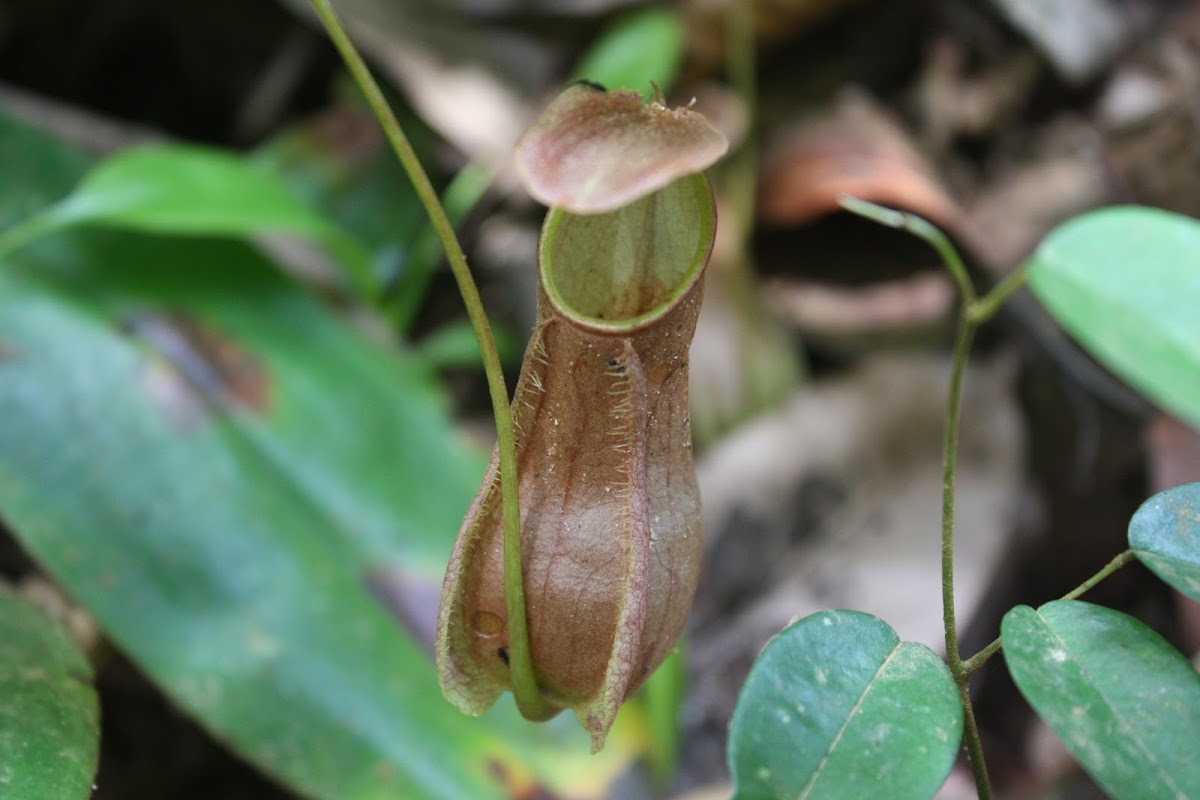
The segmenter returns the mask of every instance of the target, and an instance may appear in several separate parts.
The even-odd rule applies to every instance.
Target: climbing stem
[[[840,205],[846,210],[893,228],[907,231],[922,239],[937,252],[959,291],[962,307],[966,310],[974,307],[977,302],[976,292],[963,263],[952,243],[939,229],[924,219],[914,214],[899,211],[851,196],[844,195],[839,198]],[[965,317],[970,320],[970,313]]]
[[[943,478],[941,560],[943,617],[947,658],[949,669],[958,689],[964,712],[964,737],[970,763],[980,800],[990,800],[991,789],[977,724],[973,711],[968,683],[970,673],[966,671],[960,653],[957,632],[954,591],[954,511],[956,468],[962,389],[966,365],[976,327],[966,312],[968,307],[965,303],[955,342],[943,446]]]
[[[958,690],[964,713],[964,739],[979,798],[989,800],[992,794],[977,723],[974,716],[968,683],[970,676],[1002,648],[1002,640],[998,638],[968,660],[962,659],[958,642],[954,595],[954,512],[956,469],[963,379],[971,345],[978,327],[993,317],[1004,301],[1025,284],[1026,276],[1024,269],[1014,271],[982,297],[978,297],[963,263],[949,239],[933,225],[919,217],[844,195],[840,201],[843,208],[892,228],[906,230],[923,239],[939,253],[960,294],[960,316],[954,347],[943,450],[943,477],[941,555],[943,617],[948,667]],[[1127,549],[1086,581],[1065,595],[1062,599],[1075,599],[1137,557]]]
[[[311,0],[312,5],[355,81],[382,127],[389,142],[411,181],[417,194],[444,249],[481,351],[497,430],[504,536],[503,556],[506,612],[509,638],[508,654],[514,695],[519,708],[525,716],[545,718],[546,706],[538,688],[531,659],[524,597],[519,532],[520,523],[514,434],[507,389],[495,343],[480,297],[451,224],[428,177],[396,118],[362,58],[352,43],[328,0]]]
[[[943,445],[943,471],[941,557],[943,621],[948,668],[957,687],[964,713],[964,739],[979,799],[990,800],[992,792],[970,695],[968,671],[961,657],[957,632],[954,589],[954,517],[956,470],[962,391],[968,357],[977,327],[986,317],[978,309],[1000,304],[994,292],[980,302],[963,263],[949,239],[938,229],[922,218],[852,197],[843,197],[840,202],[845,209],[893,228],[907,231],[924,240],[938,252],[960,293],[960,315],[954,345]]]

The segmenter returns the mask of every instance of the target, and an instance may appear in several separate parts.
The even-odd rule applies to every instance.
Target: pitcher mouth
[[[597,215],[577,215],[556,206],[547,216],[539,244],[539,281],[554,308],[574,323],[598,332],[631,333],[657,320],[673,309],[701,278],[715,239],[716,212],[709,181],[700,173],[683,177],[662,189],[617,210]],[[563,274],[556,271],[561,262]]]

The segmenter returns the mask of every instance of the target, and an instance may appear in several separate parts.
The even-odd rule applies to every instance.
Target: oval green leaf
[[[65,631],[42,611],[30,605],[0,586],[0,797],[30,800],[85,800],[90,797],[98,760],[99,714],[97,695],[91,685],[92,669]]]
[[[1164,408],[1196,425],[1200,425],[1200,288],[1200,222],[1162,210],[1137,207],[1113,207],[1084,214],[1052,231],[1037,249],[1029,265],[1029,287],[1055,318],[1100,362]]]
[[[1164,581],[1192,599],[1200,602],[1200,483],[1190,483],[1166,490],[1148,499],[1131,518],[1128,535],[1130,546],[1141,561]]]
[[[944,663],[926,646],[900,641],[894,630],[876,617],[855,611],[824,611],[799,620],[770,641],[756,661],[742,689],[731,722],[728,755],[735,786],[735,800],[781,800],[854,797],[931,798],[944,781],[959,751],[962,729],[962,710],[955,685]]]
[[[1200,771],[1196,771],[1196,743],[1200,741],[1200,676],[1182,655],[1140,621],[1116,611],[1079,601],[1053,601],[1036,610],[1024,605],[1008,611],[1002,622],[1004,653],[1012,676],[1025,698],[1059,736],[1087,772],[1117,800],[1184,800],[1200,796]]]
[[[41,232],[82,224],[102,225],[145,232],[200,236],[249,237],[264,234],[285,234],[308,238],[326,248],[347,273],[356,288],[367,295],[373,291],[371,256],[364,246],[344,231],[297,200],[279,178],[227,152],[198,146],[165,144],[139,147],[116,154],[92,169],[69,196],[48,210],[35,226]]]

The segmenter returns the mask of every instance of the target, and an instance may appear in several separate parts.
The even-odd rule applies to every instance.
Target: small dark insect
[[[575,80],[574,84],[582,85],[600,92],[606,92],[607,88],[600,83],[583,78]]]

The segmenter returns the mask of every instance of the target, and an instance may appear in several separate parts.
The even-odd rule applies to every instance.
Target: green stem
[[[758,293],[751,243],[756,213],[756,196],[758,183],[759,135],[756,45],[754,22],[754,4],[750,2],[728,3],[726,15],[726,68],[729,82],[742,104],[746,119],[746,133],[736,152],[728,160],[723,176],[731,226],[737,245],[737,257],[717,260],[710,268],[708,290],[725,296],[730,306],[731,317],[729,335],[741,360],[741,380],[745,393],[743,407],[738,413],[743,416],[771,407],[800,382],[803,361],[797,352],[798,345],[789,338],[772,315],[765,314]],[[711,423],[698,435],[711,438],[713,432]]]
[[[991,800],[992,790],[983,753],[980,733],[974,711],[966,674],[961,679],[955,679],[964,713],[964,738],[979,800]]]
[[[1059,599],[1068,600],[1074,600],[1081,596],[1102,581],[1136,559],[1136,555],[1131,549],[1127,549],[1115,557],[1100,570],[1091,577],[1064,595]],[[975,655],[963,662],[963,666],[968,674],[973,673],[978,670],[996,653],[1002,648],[1002,638],[997,638]]]
[[[961,657],[958,638],[954,594],[954,515],[956,468],[963,380],[970,349],[979,321],[975,310],[979,302],[965,267],[949,239],[933,225],[917,216],[844,195],[839,201],[844,209],[893,228],[906,230],[924,240],[938,252],[960,293],[961,312],[954,348],[943,447],[943,474],[941,556],[943,619],[948,666],[957,688],[964,713],[964,739],[979,798],[990,800],[992,792],[978,727],[970,696],[968,671]]]
[[[966,314],[967,305],[964,301],[964,313],[959,325],[955,344],[947,410],[943,452],[943,479],[941,557],[943,617],[948,666],[958,690],[964,713],[964,737],[971,766],[980,800],[990,800],[991,788],[983,753],[981,740],[970,697],[969,680],[970,673],[964,668],[958,643],[954,591],[954,513],[956,468],[963,380],[967,361],[976,327]]]
[[[963,662],[963,668],[968,674],[972,674],[980,669],[994,655],[1002,649],[1002,639],[998,637],[990,643],[976,654]]]
[[[547,706],[537,686],[530,653],[520,553],[520,515],[518,501],[515,441],[507,388],[492,333],[477,289],[451,224],[430,181],[368,68],[349,38],[328,0],[310,0],[335,46],[380,123],[392,147],[410,179],[444,248],[482,354],[497,430],[504,536],[504,564],[505,601],[509,638],[509,662],[514,694],[518,707],[525,716],[546,717]]]
[[[966,364],[974,333],[974,327],[964,319],[959,326],[954,352],[943,446],[943,476],[941,558],[942,594],[947,655],[952,674],[962,665],[957,638],[954,590],[954,515],[956,466],[962,387]]]
[[[974,324],[980,325],[991,319],[1010,296],[1025,285],[1027,276],[1025,268],[1021,267],[1009,274],[986,295],[967,309],[968,316]]]
[[[1023,268],[1011,273],[982,298],[978,298],[964,265],[949,239],[937,228],[922,218],[845,195],[840,201],[845,209],[890,227],[909,231],[924,240],[937,250],[960,292],[961,314],[955,342],[944,439],[941,558],[943,617],[948,666],[957,687],[964,712],[964,738],[979,797],[988,800],[991,796],[991,788],[969,690],[969,677],[1002,648],[1002,640],[998,638],[966,662],[962,659],[958,642],[954,595],[954,509],[956,466],[963,378],[971,344],[978,326],[990,319],[1010,296],[1024,285],[1027,276]],[[1065,595],[1062,599],[1074,599],[1136,557],[1128,549],[1078,587]]]
[[[1100,582],[1132,561],[1136,560],[1136,556],[1132,549],[1127,549],[1115,557],[1104,567],[1090,578],[1063,596],[1062,600],[1074,600],[1081,596]]]
[[[939,255],[958,288],[964,312],[974,306],[977,301],[976,292],[965,267],[952,243],[939,229],[924,219],[914,214],[903,212],[844,194],[839,200],[840,205],[846,210],[893,228],[907,231],[927,242]]]

